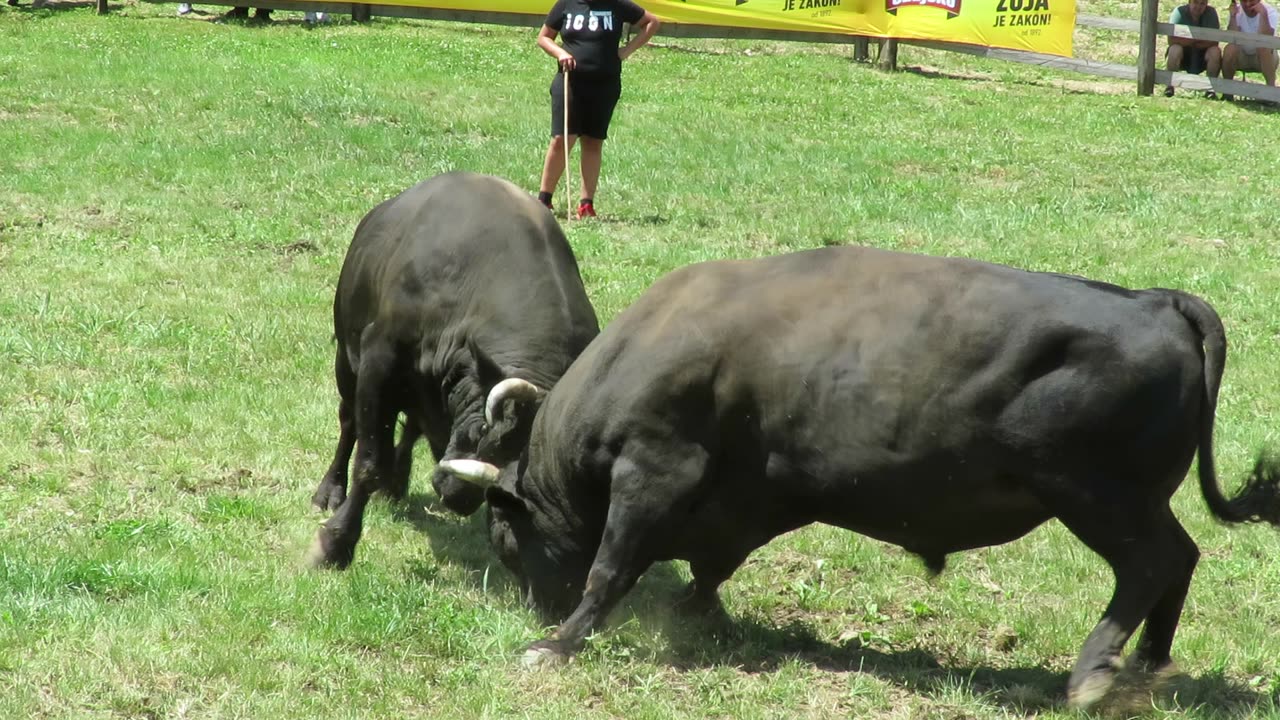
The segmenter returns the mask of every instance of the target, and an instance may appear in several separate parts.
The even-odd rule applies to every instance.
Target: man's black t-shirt
[[[644,10],[632,0],[557,0],[546,18],[545,25],[558,30],[565,50],[576,59],[576,73],[606,77],[621,77],[621,63],[617,53],[621,38],[623,23],[636,23],[644,16]]]

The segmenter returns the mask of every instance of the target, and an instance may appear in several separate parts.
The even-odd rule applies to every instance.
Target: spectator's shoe
[[[1221,95],[1221,99],[1228,102],[1233,102],[1234,98],[1233,94],[1228,93],[1224,93]]]
[[[271,17],[272,9],[259,8],[255,11],[254,18],[255,20],[261,22],[271,22]]]
[[[192,5],[188,3],[179,3],[177,10],[177,14],[180,16],[186,15],[192,12]]]
[[[1204,95],[1205,99],[1214,100],[1218,99],[1218,94],[1210,89],[1209,91],[1205,91]]]
[[[305,12],[304,19],[306,23],[313,24],[323,23],[327,21],[327,14],[324,12],[309,11]]]
[[[19,4],[19,0],[7,0],[7,5],[13,7],[17,7]]]
[[[235,7],[223,15],[223,19],[244,19],[248,18],[248,7]]]
[[[581,202],[578,208],[576,216],[579,220],[598,217],[595,210],[594,211],[593,203],[587,202]]]
[[[1173,86],[1167,86],[1164,92],[1164,97],[1173,97],[1175,93],[1175,90]]]

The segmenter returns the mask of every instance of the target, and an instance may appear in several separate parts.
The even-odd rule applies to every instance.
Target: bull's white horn
[[[487,423],[491,423],[493,419],[493,413],[503,400],[510,398],[518,400],[535,400],[544,392],[530,382],[517,378],[508,378],[495,385],[488,395],[485,410],[485,418]]]
[[[438,468],[449,472],[461,479],[482,487],[489,487],[495,485],[500,472],[499,468],[489,463],[471,459],[454,459],[440,462]]]

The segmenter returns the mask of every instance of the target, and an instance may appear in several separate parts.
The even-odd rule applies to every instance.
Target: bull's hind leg
[[[1186,597],[1200,554],[1198,548],[1182,526],[1170,514],[1170,519],[1180,546],[1179,551],[1170,558],[1181,561],[1177,578],[1166,590],[1147,617],[1135,652],[1134,661],[1138,668],[1149,671],[1158,671],[1172,665],[1170,650]]]
[[[590,633],[603,624],[608,614],[654,561],[658,551],[679,528],[707,466],[707,455],[701,446],[649,446],[642,450],[634,449],[642,443],[630,442],[628,454],[615,460],[612,470],[610,504],[600,544],[588,574],[581,602],[565,622],[548,638],[533,644],[524,655],[526,667],[561,661],[579,650]]]
[[[355,445],[356,431],[353,405],[357,379],[349,363],[344,345],[338,342],[335,361],[335,378],[340,400],[338,410],[340,433],[338,442],[332,462],[312,496],[312,504],[320,510],[336,510],[346,499],[350,458]]]
[[[348,498],[319,530],[311,557],[314,566],[344,568],[351,563],[362,529],[363,515],[371,494],[382,487],[383,481],[393,471],[394,425],[398,411],[387,386],[392,373],[395,360],[394,352],[383,343],[365,341],[356,386],[356,459],[354,477]]]
[[[412,468],[413,449],[418,439],[422,437],[423,433],[418,423],[412,415],[407,415],[405,420],[400,439],[395,448],[395,454],[392,472],[388,480],[386,492],[389,497],[395,500],[401,500],[405,498],[408,492]]]
[[[1114,572],[1116,584],[1112,599],[1098,624],[1088,637],[1070,677],[1067,693],[1070,705],[1087,708],[1102,698],[1114,683],[1124,646],[1143,619],[1151,618],[1157,622],[1146,631],[1138,659],[1145,664],[1155,655],[1167,657],[1168,649],[1195,562],[1194,547],[1167,507],[1152,508],[1149,501],[1120,502],[1113,498],[1107,498],[1066,516],[1058,515],[1072,532],[1108,562]]]

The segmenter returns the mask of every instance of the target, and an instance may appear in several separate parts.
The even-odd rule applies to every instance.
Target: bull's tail
[[[1170,289],[1173,304],[1198,332],[1203,343],[1205,400],[1202,410],[1198,451],[1198,469],[1201,491],[1211,511],[1219,520],[1230,523],[1265,522],[1280,527],[1280,461],[1263,453],[1258,459],[1253,470],[1235,496],[1230,499],[1224,496],[1219,486],[1214,465],[1213,450],[1213,433],[1218,395],[1226,358],[1226,344],[1225,331],[1219,316],[1209,304],[1194,295]]]

